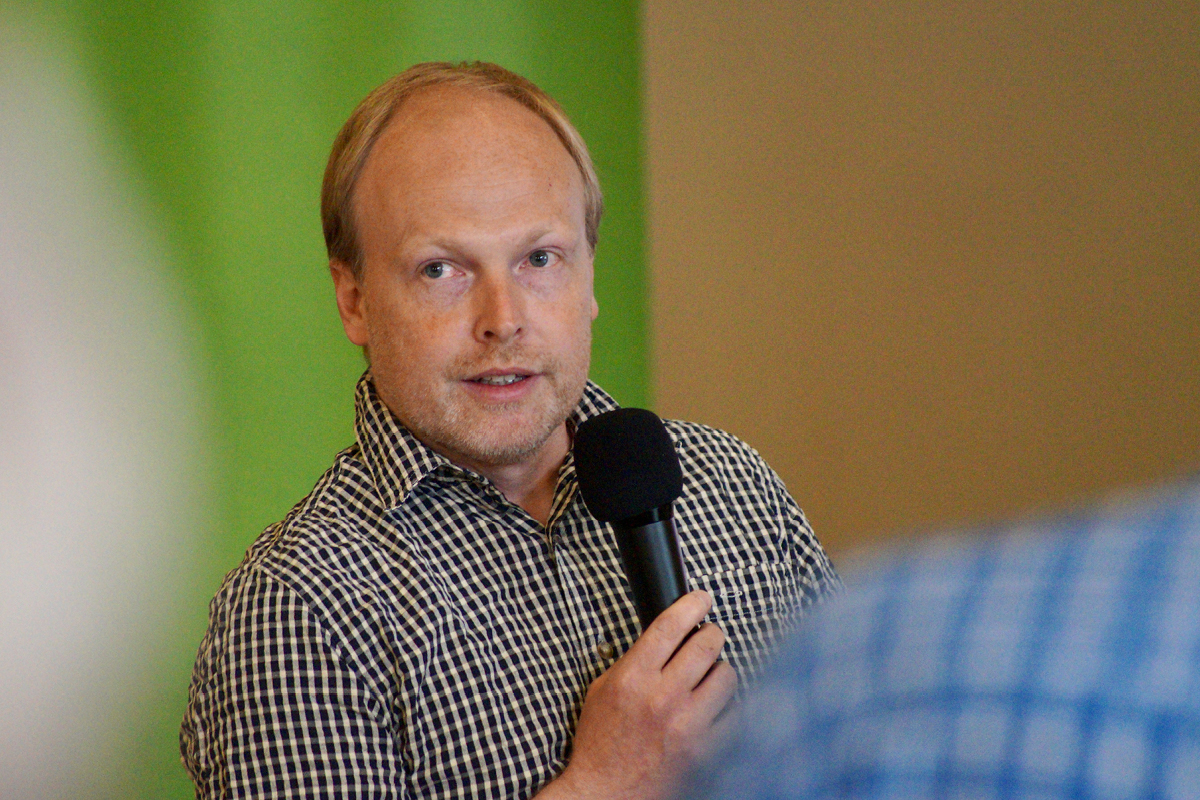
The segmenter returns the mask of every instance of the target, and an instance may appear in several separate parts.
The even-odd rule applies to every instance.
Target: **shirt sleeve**
[[[209,630],[200,648],[181,734],[182,758],[202,800],[225,798],[404,798],[404,773],[401,752],[391,732],[389,713],[352,666],[334,634],[324,627],[309,606],[289,586],[253,570],[235,585],[229,586],[213,602]]]
[[[806,608],[843,590],[841,580],[801,509],[786,488],[781,478],[760,458],[760,464],[767,474],[773,501],[781,529],[788,538],[794,550],[793,564],[796,571],[795,577],[802,593],[802,605]]]

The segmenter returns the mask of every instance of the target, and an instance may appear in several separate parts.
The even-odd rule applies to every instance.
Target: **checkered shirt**
[[[787,644],[746,707],[746,722],[719,758],[701,773],[685,797],[731,800],[790,798],[969,798],[1165,800],[1200,797],[1200,484],[1110,502],[1085,514],[996,531],[979,542],[943,543],[848,574],[846,594],[803,624],[799,637]]]
[[[544,528],[484,478],[454,465],[416,440],[383,406],[367,374],[356,388],[356,445],[341,453],[310,495],[256,540],[241,565],[228,575],[211,605],[209,628],[199,650],[181,735],[182,759],[202,798],[510,798],[531,796],[564,768],[586,687],[631,646],[640,632],[611,531],[588,514],[579,497],[570,455],[559,472],[549,524]],[[684,468],[684,495],[674,504],[684,560],[693,587],[706,589],[716,598],[712,618],[728,634],[725,657],[743,679],[755,672],[781,631],[840,583],[795,501],[755,451],[728,434],[694,424],[667,422]],[[569,425],[617,406],[611,398],[590,382]]]

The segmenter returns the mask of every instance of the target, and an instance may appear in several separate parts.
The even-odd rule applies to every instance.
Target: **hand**
[[[568,767],[538,796],[542,800],[558,797],[646,800],[668,797],[683,770],[705,749],[717,717],[733,695],[737,679],[729,664],[716,661],[724,642],[724,633],[712,623],[695,630],[712,605],[709,594],[697,590],[679,599],[656,619],[622,658],[591,684],[585,698]]]

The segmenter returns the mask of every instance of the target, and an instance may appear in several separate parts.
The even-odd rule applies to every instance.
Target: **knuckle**
[[[661,694],[654,694],[648,698],[647,705],[650,715],[656,719],[661,719],[667,716],[669,705]]]
[[[714,667],[713,677],[725,688],[730,692],[735,690],[739,682],[738,676],[732,667],[726,662],[718,662]]]
[[[690,726],[682,716],[677,715],[668,721],[665,727],[666,731],[666,738],[674,744],[676,748],[684,750],[688,749],[690,741],[693,737],[693,732]]]
[[[633,693],[637,684],[628,671],[624,671],[613,676],[608,680],[611,685],[611,690],[620,697],[624,697]]]

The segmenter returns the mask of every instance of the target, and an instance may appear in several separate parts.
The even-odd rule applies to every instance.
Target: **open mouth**
[[[530,376],[523,374],[500,374],[498,375],[486,375],[471,379],[472,382],[495,386],[507,386],[525,380]]]

